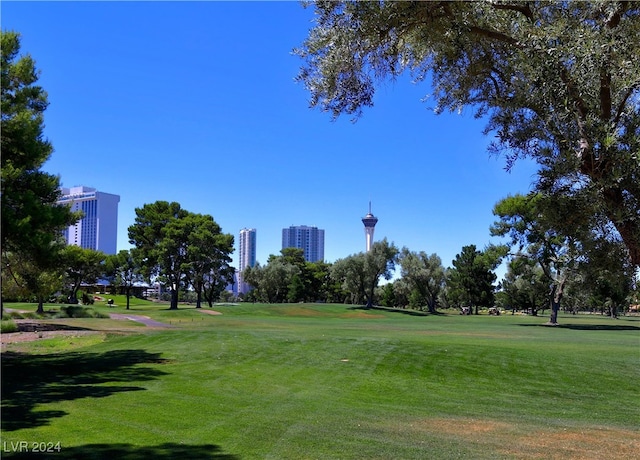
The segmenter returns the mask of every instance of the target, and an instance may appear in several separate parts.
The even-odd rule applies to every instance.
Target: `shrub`
[[[60,312],[56,317],[61,318],[108,318],[108,315],[103,314],[96,311],[90,308],[86,308],[81,306],[74,305],[70,305],[65,307],[61,307]]]
[[[25,312],[11,311],[13,312],[5,313],[2,319],[37,319],[40,317],[34,312]]]
[[[0,327],[0,332],[3,333],[7,333],[18,332],[18,325],[12,320],[4,320],[0,321],[1,326]]]

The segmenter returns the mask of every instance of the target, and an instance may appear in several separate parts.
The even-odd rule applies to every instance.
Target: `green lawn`
[[[120,331],[111,319],[63,320],[90,329],[106,329],[104,335],[6,345],[2,354],[2,424],[3,458],[29,457],[14,452],[23,440],[31,447],[61,447],[52,458],[317,459],[463,459],[493,459],[638,458],[640,421],[640,317],[613,319],[596,316],[560,316],[560,327],[544,327],[547,318],[505,315],[501,317],[445,315],[428,316],[318,304],[215,306],[222,315],[208,315],[188,305],[169,312],[166,305],[138,303],[126,312],[122,302],[118,308],[95,304],[98,311],[145,315],[173,326],[162,330],[124,323]]]

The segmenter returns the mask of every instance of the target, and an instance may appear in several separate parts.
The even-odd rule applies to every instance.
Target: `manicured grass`
[[[638,391],[640,347],[640,317],[613,319],[591,316],[561,316],[561,327],[544,327],[547,318],[518,316],[416,316],[404,313],[317,304],[215,306],[222,315],[208,315],[188,305],[169,312],[163,304],[139,305],[128,313],[145,315],[174,327],[107,335],[75,348],[42,349],[33,345],[8,346],[2,356],[2,423],[4,444],[21,441],[62,443],[58,458],[274,458],[278,459],[327,458],[449,459],[454,458],[634,458],[640,448]],[[115,320],[81,319],[97,328]]]

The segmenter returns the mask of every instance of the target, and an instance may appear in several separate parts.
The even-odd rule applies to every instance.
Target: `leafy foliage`
[[[491,234],[511,237],[511,246],[517,246],[519,252],[525,248],[525,253],[518,254],[530,258],[537,263],[542,270],[551,288],[549,298],[552,312],[550,323],[557,324],[557,315],[564,292],[565,286],[578,261],[584,253],[582,245],[576,239],[557,229],[553,224],[555,219],[550,218],[558,202],[557,198],[539,194],[517,195],[506,198],[497,203],[494,208],[494,214],[501,219],[495,222],[491,228]],[[588,237],[583,231],[581,235],[583,240]]]
[[[61,263],[65,273],[65,277],[67,282],[70,287],[70,303],[78,303],[77,294],[82,283],[89,284],[95,283],[99,276],[103,274],[104,268],[103,264],[107,256],[103,252],[79,247],[74,245],[68,245],[63,250],[61,256]]]
[[[335,262],[331,271],[331,277],[341,284],[343,290],[350,295],[351,304],[366,302],[367,307],[374,306],[374,296],[380,277],[390,280],[398,258],[399,250],[393,243],[389,243],[386,239],[376,242],[371,246],[371,250],[365,253],[360,253],[346,257]]]
[[[305,61],[298,77],[311,93],[311,105],[330,112],[335,118],[344,113],[360,117],[363,108],[373,106],[376,85],[410,70],[418,82],[431,78],[436,112],[457,111],[466,106],[474,108],[476,116],[487,118],[486,132],[496,134],[489,151],[505,155],[508,168],[519,158],[533,158],[540,166],[539,190],[552,195],[574,198],[576,204],[558,223],[601,216],[613,225],[624,242],[634,265],[640,265],[640,62],[640,7],[638,2],[456,2],[316,1],[316,23],[302,46],[295,51]]]
[[[493,284],[497,278],[493,271],[498,263],[498,259],[490,252],[482,252],[476,249],[475,245],[463,246],[461,251],[452,262],[454,267],[448,271],[448,279],[447,283],[450,289],[450,296],[457,301],[456,303],[461,306],[474,307],[477,315],[479,307],[489,308],[493,306],[495,301],[495,288]]]
[[[55,205],[60,195],[58,177],[39,170],[53,152],[52,144],[43,136],[44,120],[43,114],[48,105],[46,92],[37,84],[39,73],[32,58],[27,55],[20,56],[20,38],[17,33],[1,31],[0,35],[1,41],[1,162],[1,218],[2,226],[1,239],[3,270],[13,274],[13,280],[19,280],[41,299],[48,289],[39,285],[46,270],[54,270],[57,264],[57,255],[62,246],[60,232],[78,219],[79,215],[72,213],[68,207]],[[15,262],[21,261],[17,264],[10,262],[9,257]]]
[[[178,309],[178,295],[181,288],[191,286],[196,290],[199,305],[201,292],[206,289],[211,297],[233,279],[233,271],[228,265],[233,248],[233,236],[222,233],[220,227],[211,216],[191,213],[185,210],[177,202],[158,201],[136,209],[136,219],[134,224],[128,228],[130,243],[135,244],[135,253],[144,274],[148,278],[156,278],[169,287],[171,294],[171,309]]]
[[[418,299],[418,304],[422,305],[426,304],[430,313],[435,313],[438,302],[438,298],[445,287],[445,271],[440,258],[435,254],[428,255],[422,251],[418,253],[410,251],[408,248],[403,248],[400,257],[400,263],[402,270],[402,277],[408,281],[416,292]]]
[[[547,277],[537,262],[527,257],[518,256],[509,262],[507,272],[501,284],[502,289],[501,292],[502,307],[513,311],[518,310],[529,312],[535,316],[540,309],[544,310],[549,304],[549,282]]]
[[[130,302],[131,290],[136,282],[142,282],[143,278],[140,272],[142,268],[139,264],[139,260],[134,256],[135,250],[120,250],[117,254],[107,256],[105,263],[105,271],[108,277],[112,277],[112,281],[116,286],[120,286],[125,289],[126,297],[126,310],[130,309]]]
[[[329,275],[331,265],[322,261],[310,262],[305,260],[303,250],[298,248],[289,247],[281,250],[280,255],[270,255],[266,265],[262,266],[258,263],[253,267],[246,267],[244,274],[244,279],[253,289],[247,297],[248,299],[272,302],[333,301],[333,289]]]

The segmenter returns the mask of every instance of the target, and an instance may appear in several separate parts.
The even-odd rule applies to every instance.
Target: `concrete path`
[[[164,323],[153,320],[147,316],[126,314],[118,314],[114,313],[110,314],[110,318],[120,320],[130,320],[142,323],[148,327],[158,327],[167,328],[176,327],[169,324]]]

